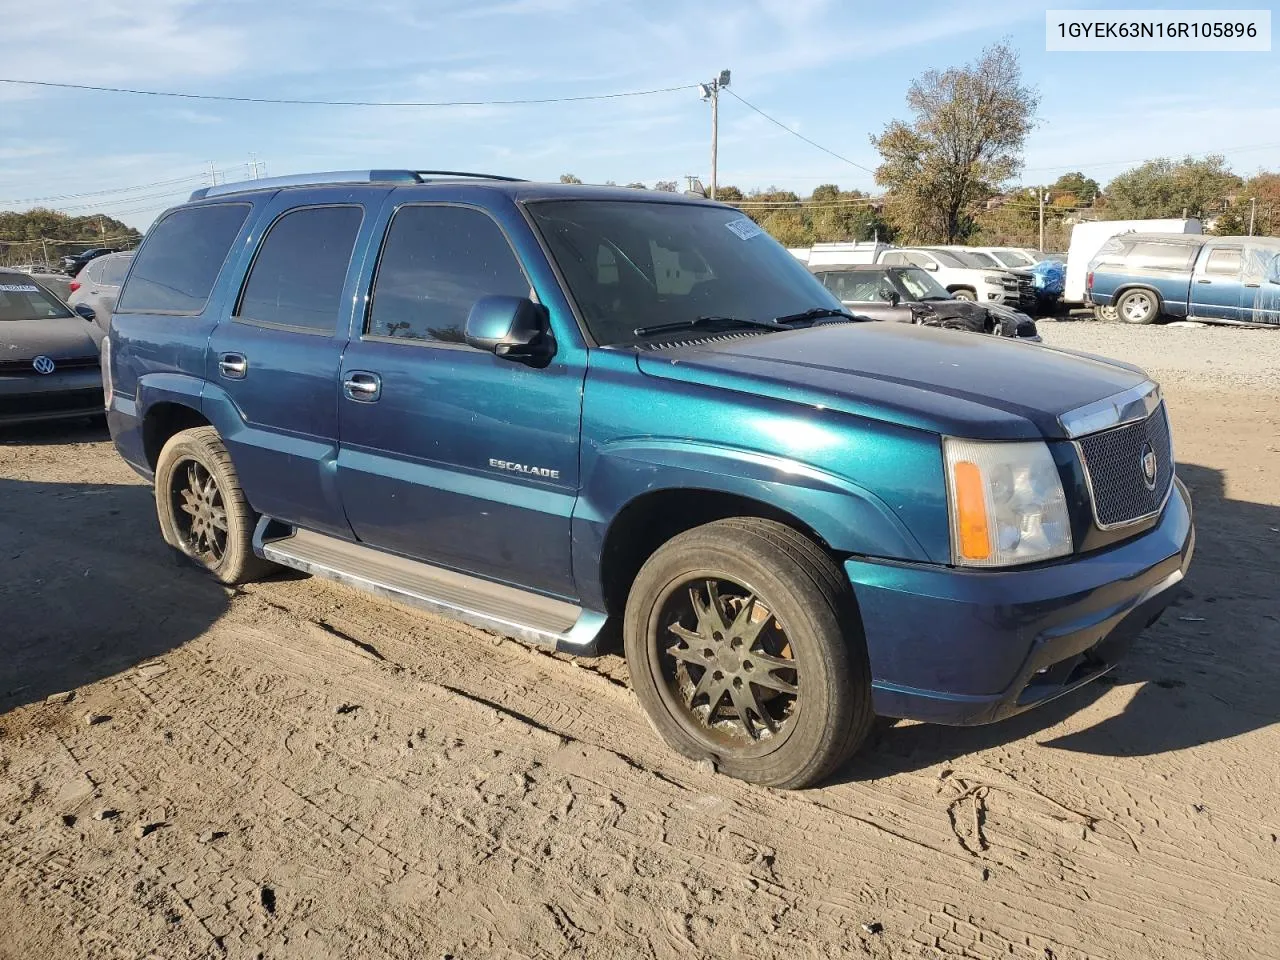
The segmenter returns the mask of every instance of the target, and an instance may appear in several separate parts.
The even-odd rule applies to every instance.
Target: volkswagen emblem
[[[1140,462],[1144,483],[1149,490],[1154,490],[1156,484],[1158,469],[1156,454],[1151,444],[1148,442],[1143,445],[1140,455]]]
[[[55,369],[55,364],[52,359],[43,355],[41,355],[34,358],[32,362],[34,368],[36,372],[43,375],[47,375],[53,373]]]

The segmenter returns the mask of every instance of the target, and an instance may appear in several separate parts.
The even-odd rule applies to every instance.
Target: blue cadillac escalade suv
[[[797,788],[824,778],[861,744],[875,714],[961,724],[989,722],[1048,700],[1108,670],[1125,644],[1171,602],[1193,552],[1191,502],[1175,474],[1169,423],[1158,387],[1135,367],[1030,345],[908,325],[860,322],[784,249],[734,209],[692,197],[446,173],[373,170],[206,187],[156,221],[133,262],[103,348],[109,420],[118,451],[153,486],[163,538],[226,584],[249,580],[283,564],[528,641],[589,655],[608,621],[619,627],[636,696],[672,748],[752,782]]]

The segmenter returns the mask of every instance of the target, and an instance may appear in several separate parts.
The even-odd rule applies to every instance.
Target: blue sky
[[[1044,7],[1023,2],[855,3],[844,0],[736,0],[732,2],[589,0],[321,0],[303,5],[265,0],[99,0],[74,7],[0,0],[5,50],[0,76],[240,96],[381,100],[476,100],[606,93],[698,82],[730,67],[733,89],[792,128],[869,168],[877,164],[868,136],[905,111],[903,94],[914,75],[970,60],[986,45],[1006,36],[1021,53],[1025,77],[1042,92],[1039,124],[1027,143],[1025,182],[1047,181],[1078,168],[1104,183],[1136,161],[1157,156],[1222,152],[1240,174],[1280,167],[1280,70],[1276,53],[1046,54]],[[374,108],[230,104],[0,85],[0,209],[30,198],[84,194],[186,177],[182,183],[46,203],[75,214],[103,212],[142,227],[196,185],[211,160],[227,179],[243,179],[251,152],[266,162],[268,174],[370,167],[471,169],[545,180],[571,171],[589,182],[675,179],[708,173],[709,108],[690,91],[601,102],[502,107]],[[872,175],[822,153],[726,97],[721,102],[720,181],[745,188],[780,185],[804,194],[821,182],[872,191]]]

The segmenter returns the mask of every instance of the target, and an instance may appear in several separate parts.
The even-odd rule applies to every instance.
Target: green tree
[[[717,185],[717,201],[722,202],[737,202],[745,200],[746,196],[741,189],[731,185],[725,185],[723,186]]]
[[[1050,195],[1050,201],[1053,205],[1063,207],[1077,207],[1090,204],[1101,194],[1101,188],[1098,182],[1078,171],[1062,175],[1053,184],[1046,188]]]
[[[1247,223],[1239,214],[1236,208],[1231,208],[1217,216],[1211,233],[1220,236],[1237,236],[1246,233]]]
[[[571,173],[560,174],[559,181],[563,184],[581,184],[583,181],[575,175]]]
[[[1254,220],[1254,234],[1264,236],[1280,236],[1280,173],[1263,171],[1246,181],[1237,195],[1236,211],[1244,224],[1243,233],[1247,231],[1250,215]]]
[[[1194,217],[1209,217],[1224,211],[1228,197],[1238,194],[1242,180],[1229,170],[1222,156],[1211,155],[1198,160],[1189,156],[1180,161],[1161,159],[1152,160],[1118,176],[1109,183],[1106,191],[1109,211],[1114,219],[1132,219]]]
[[[648,189],[646,184],[637,181],[626,184],[628,188],[640,189],[643,190]]]
[[[1037,92],[1023,83],[1018,54],[1005,42],[986,48],[974,62],[944,71],[929,70],[911,84],[906,95],[911,121],[894,120],[872,142],[883,157],[875,178],[893,196],[886,210],[892,220],[910,240],[962,240],[974,230],[973,206],[991,196],[1022,167],[1022,149],[1040,101]]]
[[[104,244],[127,249],[137,245],[141,238],[140,231],[106,215],[72,216],[53,210],[37,208],[22,212],[0,211],[0,263],[15,264],[41,261],[47,251],[50,261],[65,254],[78,252],[87,248]]]
[[[654,191],[673,193],[677,192],[677,183],[673,180],[660,180],[655,183]]]

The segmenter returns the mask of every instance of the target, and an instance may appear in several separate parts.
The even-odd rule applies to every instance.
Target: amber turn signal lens
[[[985,560],[990,556],[991,546],[982,473],[977,464],[967,461],[961,461],[954,464],[955,503],[957,514],[958,550],[960,557],[969,560]]]

